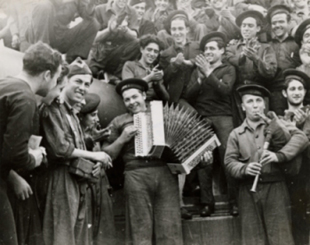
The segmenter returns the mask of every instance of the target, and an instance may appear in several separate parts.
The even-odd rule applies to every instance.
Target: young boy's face
[[[156,8],[157,8],[161,11],[165,11],[167,10],[169,5],[169,1],[167,0],[155,0],[155,2]]]

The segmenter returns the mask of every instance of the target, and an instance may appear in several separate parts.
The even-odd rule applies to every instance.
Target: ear
[[[140,47],[140,53],[142,53],[143,49],[144,48]]]
[[[258,34],[261,30],[261,26],[257,26],[257,32]]]
[[[144,100],[146,100],[146,92],[143,92],[142,95]]]
[[[241,103],[242,110],[245,111],[245,108],[243,103]]]
[[[285,98],[287,98],[287,94],[286,90],[285,91],[283,88],[282,93]]]
[[[43,74],[44,81],[49,81],[52,77],[51,78],[51,74],[50,70],[46,70],[48,71],[44,71]]]
[[[220,48],[222,49],[220,50],[222,55],[225,53],[225,49],[224,48]]]

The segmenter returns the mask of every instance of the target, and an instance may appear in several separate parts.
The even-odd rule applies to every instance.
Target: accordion
[[[179,163],[168,163],[168,166],[173,173],[180,174],[184,173],[188,174],[201,160],[201,158],[206,151],[212,151],[221,144],[212,130],[210,124],[199,115],[196,111],[182,107],[166,104],[164,107],[162,101],[150,101],[150,110],[146,112],[141,112],[134,115],[134,124],[138,131],[137,135],[135,137],[135,155],[138,157],[149,157],[160,158],[162,155],[165,148],[168,147],[176,158]]]

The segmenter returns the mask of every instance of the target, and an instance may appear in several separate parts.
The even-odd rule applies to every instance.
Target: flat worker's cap
[[[310,28],[310,18],[305,20],[304,20],[298,27],[295,34],[295,42],[299,45],[301,46],[301,41],[303,40],[303,36],[306,30]]]
[[[305,89],[309,89],[310,87],[310,79],[308,75],[303,72],[299,70],[293,69],[286,69],[283,74],[284,74],[285,78],[285,84],[292,80],[296,80],[302,83]]]
[[[86,63],[79,57],[78,57],[68,66],[69,72],[68,76],[69,78],[75,75],[92,75],[92,73],[90,69]]]
[[[130,2],[130,6],[133,6],[137,4],[144,3],[145,3],[145,0],[131,0]]]
[[[177,18],[184,19],[187,23],[188,19],[189,21],[187,13],[185,11],[181,10],[174,10],[176,11],[171,12],[168,16],[164,23],[165,30],[170,34],[171,34],[170,30],[171,26],[171,22],[175,19]]]
[[[291,12],[292,12],[290,7],[286,5],[280,4],[272,6],[268,11],[267,16],[267,18],[266,16],[268,22],[271,23],[271,20],[274,15],[285,13],[286,15],[290,16]]]
[[[269,90],[262,86],[257,84],[246,84],[237,88],[237,90],[239,93],[241,97],[248,94],[250,95],[254,95],[262,97],[268,97],[270,94]]]
[[[85,104],[82,108],[80,112],[82,114],[88,114],[94,112],[98,107],[100,103],[100,99],[99,95],[98,95],[94,93],[89,93],[85,95]]]
[[[224,33],[215,31],[216,32],[212,32],[206,35],[201,39],[200,46],[200,50],[204,51],[205,47],[206,44],[212,41],[222,42],[224,45],[224,46],[226,45],[226,41],[227,39],[225,34]]]
[[[126,90],[134,88],[137,89],[141,90],[142,92],[146,92],[148,89],[148,84],[144,80],[135,78],[129,78],[131,79],[126,79],[122,81],[116,86],[116,90],[118,94],[122,95],[122,93]]]
[[[237,17],[235,22],[238,27],[240,27],[244,19],[248,18],[249,17],[255,18],[258,22],[261,22],[256,24],[260,25],[264,23],[264,17],[260,12],[253,10],[249,10],[247,11],[246,11],[242,13]]]

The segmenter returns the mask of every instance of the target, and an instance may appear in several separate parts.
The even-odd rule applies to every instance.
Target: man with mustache
[[[43,234],[45,245],[63,244],[84,245],[92,244],[92,230],[88,227],[91,222],[88,209],[91,208],[87,191],[89,187],[89,182],[84,178],[80,177],[73,172],[73,162],[79,159],[85,159],[96,162],[92,168],[92,173],[94,177],[99,176],[102,165],[111,163],[111,158],[104,152],[97,152],[87,151],[84,140],[84,136],[74,109],[74,105],[82,101],[92,82],[92,74],[86,63],[79,58],[69,65],[68,81],[62,92],[63,94],[63,103],[59,103],[55,100],[42,111],[42,115],[41,122],[43,134],[43,142],[46,147],[48,159],[49,169],[48,187],[43,222]]]
[[[197,67],[192,74],[190,83],[186,91],[186,98],[193,106],[197,110],[199,114],[211,121],[216,134],[221,142],[219,149],[221,166],[224,167],[224,156],[226,148],[226,144],[229,134],[234,128],[233,124],[231,100],[232,89],[236,79],[236,72],[234,67],[228,63],[221,62],[225,52],[226,42],[226,35],[220,32],[211,32],[204,37],[200,43],[200,50],[204,53],[197,56],[195,62]],[[201,210],[201,216],[209,216],[214,209],[214,199],[212,191],[212,164],[203,168],[197,170],[200,187],[201,204],[205,207]],[[224,169],[227,178],[228,186],[228,198],[231,206],[230,213],[234,215],[238,214],[236,203],[236,187],[234,182]]]
[[[267,125],[260,115],[264,113],[265,107],[265,102],[264,97],[269,96],[269,91],[262,86],[253,84],[248,84],[239,87],[238,90],[242,99],[242,108],[246,114],[246,118],[242,125],[232,131],[227,142],[227,148],[225,156],[225,163],[227,170],[239,183],[239,195],[238,203],[241,221],[241,239],[243,245],[255,244],[260,245],[270,244],[277,245],[294,245],[292,234],[290,215],[290,201],[285,179],[284,171],[282,171],[281,166],[294,158],[306,148],[309,142],[307,136],[301,131],[292,125],[288,130],[291,136],[290,140],[279,150],[263,149],[266,139]],[[251,191],[255,175],[259,175],[259,179],[255,193]]]
[[[304,152],[302,161],[295,165],[297,170],[295,175],[291,176],[287,176],[287,184],[291,199],[292,219],[292,227],[295,244],[309,244],[309,225],[307,221],[307,214],[310,210],[309,180],[308,180],[310,172],[309,163],[309,146],[308,149]],[[285,117],[288,121],[293,123],[306,134],[309,139],[310,137],[310,118],[309,109],[303,109],[304,105],[304,99],[307,91],[310,87],[310,79],[304,72],[293,69],[288,69],[284,71],[285,80],[284,83],[284,87],[282,91],[283,95],[286,99],[288,108],[285,112]]]
[[[111,134],[107,141],[103,143],[102,149],[106,151],[114,159],[120,155],[125,163],[125,178],[124,187],[126,202],[126,244],[136,245],[143,244],[182,245],[183,243],[177,176],[172,175],[166,163],[165,157],[159,158],[139,157],[135,156],[135,136],[139,130],[133,124],[133,117],[135,114],[149,110],[146,100],[147,83],[143,80],[135,78],[131,78],[122,81],[116,86],[116,90],[122,97],[128,112],[115,118],[110,124]]]
[[[275,5],[268,10],[267,19],[271,27],[272,33],[272,39],[270,43],[275,52],[278,66],[278,70],[275,78],[274,78],[268,82],[267,86],[271,93],[270,102],[270,110],[274,111],[277,115],[283,115],[287,105],[286,100],[282,94],[282,88],[284,81],[283,71],[290,68],[295,68],[301,64],[299,56],[299,48],[293,37],[290,35],[291,27],[290,25],[291,21],[291,10],[288,6],[284,5]]]

